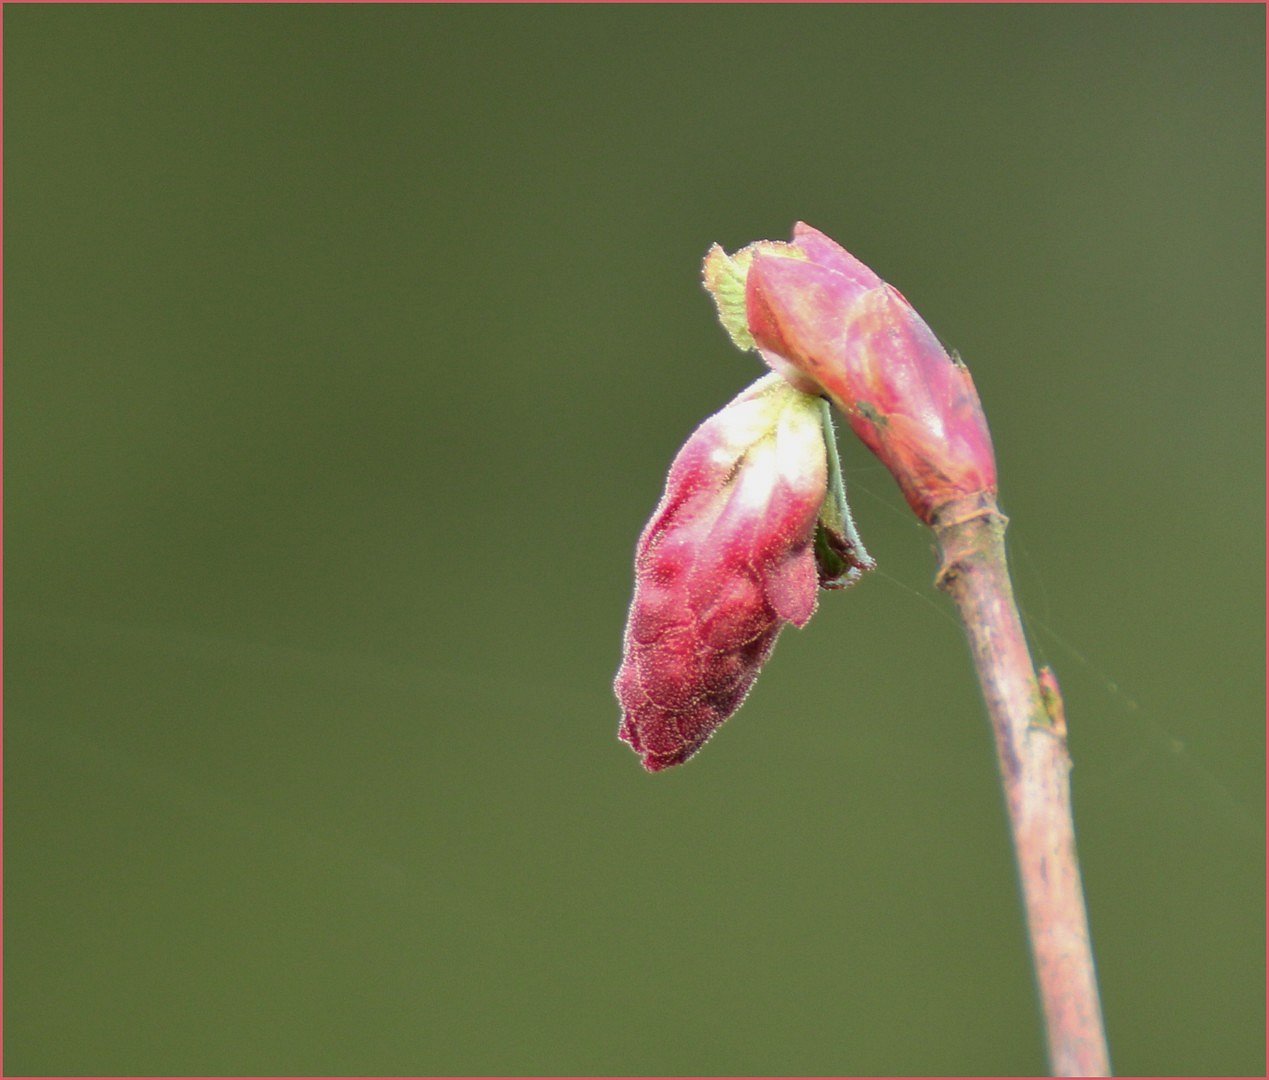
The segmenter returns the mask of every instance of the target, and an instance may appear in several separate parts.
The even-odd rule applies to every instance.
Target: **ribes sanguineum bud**
[[[842,587],[873,565],[855,533],[845,505],[824,402],[796,390],[776,374],[759,380],[694,431],[673,462],[662,498],[636,546],[635,587],[615,689],[624,713],[619,733],[652,772],[685,761],[739,708],[786,622],[802,627],[815,611],[818,587]]]
[[[761,241],[729,257],[716,246],[706,258],[706,285],[714,295],[723,322],[738,345],[756,347],[769,366],[805,392],[826,394],[846,416],[853,430],[893,473],[913,510],[928,524],[953,500],[996,491],[996,469],[991,440],[974,384],[966,367],[951,357],[904,296],[821,232],[799,222],[789,243]],[[736,298],[740,279],[744,286],[744,333],[739,335],[728,322],[736,319]]]

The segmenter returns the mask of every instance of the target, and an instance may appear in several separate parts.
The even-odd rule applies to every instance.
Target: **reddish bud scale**
[[[791,245],[755,244],[745,283],[748,329],[763,358],[776,371],[827,394],[848,419],[853,430],[893,473],[913,510],[928,524],[951,500],[996,490],[996,469],[991,440],[975,387],[966,367],[953,360],[904,297],[824,234],[799,222]]]
[[[695,430],[673,463],[663,498],[637,544],[635,590],[626,631],[624,657],[614,686],[624,712],[619,736],[642,756],[645,768],[654,772],[689,759],[742,703],[786,621],[803,627],[815,609],[819,578],[813,547],[817,519],[825,500],[827,463],[817,401],[789,388],[779,377],[768,375]]]

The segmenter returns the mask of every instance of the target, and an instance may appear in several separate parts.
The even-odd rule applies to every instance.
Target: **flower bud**
[[[758,242],[731,259],[733,275],[744,275],[747,334],[769,366],[804,391],[826,394],[847,417],[853,430],[893,473],[913,510],[928,524],[951,500],[996,490],[996,468],[990,436],[973,381],[964,365],[952,358],[903,296],[824,234],[799,222],[791,244]],[[724,280],[720,255],[711,250],[706,266],[714,259],[713,281]]]
[[[769,374],[746,390],[694,432],[671,465],[665,493],[637,545],[635,588],[615,690],[624,712],[619,736],[642,756],[645,769],[656,771],[687,760],[742,703],[785,622],[804,627],[816,608],[818,586],[837,587],[851,582],[873,564],[853,530],[840,489],[825,441],[824,403],[792,389],[781,377]]]

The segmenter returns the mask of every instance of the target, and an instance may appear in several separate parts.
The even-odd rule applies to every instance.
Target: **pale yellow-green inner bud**
[[[743,458],[747,478],[746,489],[751,491],[770,490],[779,480],[796,489],[822,488],[825,482],[827,455],[818,399],[794,389],[779,376],[772,374],[759,379],[720,414],[719,434],[726,443],[715,452],[726,457]]]

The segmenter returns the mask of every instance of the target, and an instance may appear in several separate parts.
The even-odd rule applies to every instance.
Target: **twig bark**
[[[990,496],[978,496],[944,506],[932,525],[943,555],[937,583],[959,606],[993,729],[1023,896],[1039,995],[1045,1022],[1051,1075],[1075,1077],[1110,1076],[1109,1064],[1076,849],[1071,808],[1065,719],[1056,680],[1047,668],[1036,675],[1014,601],[1004,546],[1006,519]]]

